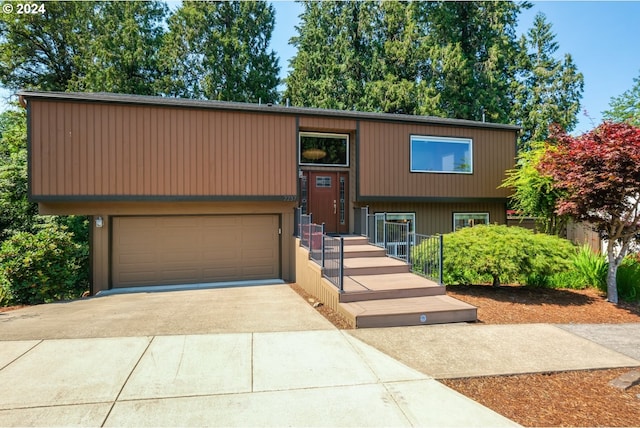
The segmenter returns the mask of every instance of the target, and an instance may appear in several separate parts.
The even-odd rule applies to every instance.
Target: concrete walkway
[[[41,305],[0,314],[0,426],[512,426],[516,424],[437,382],[435,378],[525,372],[639,366],[640,361],[559,327],[544,324],[511,326],[453,325],[338,331],[286,285],[115,295],[49,305]]]
[[[582,335],[572,334],[567,326],[557,326],[545,324],[495,325],[455,324],[428,326],[350,330],[348,333],[412,368],[438,379],[517,374],[640,366],[640,355],[635,359],[631,353],[624,355],[626,349],[640,349],[640,324],[625,324],[615,330],[615,334],[608,344],[602,340],[611,326],[594,325],[582,329]],[[585,337],[588,330],[594,336],[601,329],[603,333],[597,334],[602,344]]]

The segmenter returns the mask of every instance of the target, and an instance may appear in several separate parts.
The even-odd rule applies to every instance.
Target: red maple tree
[[[573,137],[563,132],[556,132],[552,136],[556,146],[547,151],[539,165],[540,172],[553,178],[557,188],[563,190],[564,196],[560,198],[556,206],[557,214],[567,214],[577,220],[590,222],[603,239],[607,239],[607,255],[609,263],[607,278],[607,294],[609,302],[618,303],[616,280],[617,269],[633,241],[640,234],[640,128],[624,123],[605,122],[595,129],[578,137]]]

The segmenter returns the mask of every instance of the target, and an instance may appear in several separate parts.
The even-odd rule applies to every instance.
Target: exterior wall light
[[[100,216],[98,216],[95,220],[96,229],[97,228],[102,228],[103,226],[103,218]]]

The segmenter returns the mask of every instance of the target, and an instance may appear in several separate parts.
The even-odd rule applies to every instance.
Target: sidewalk
[[[515,426],[512,422],[426,376],[405,366],[345,333],[334,330],[316,331],[80,339],[59,339],[40,341],[5,341],[0,349],[0,409],[0,426],[348,426]]]

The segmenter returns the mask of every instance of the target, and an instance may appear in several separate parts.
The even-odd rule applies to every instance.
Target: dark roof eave
[[[22,102],[31,98],[59,100],[130,104],[226,110],[297,115],[326,116],[341,118],[360,119],[420,123],[440,125],[482,128],[493,128],[517,131],[521,130],[520,126],[482,122],[460,119],[452,119],[429,116],[419,116],[399,114],[347,111],[302,107],[288,107],[280,105],[243,103],[237,102],[186,99],[182,98],[105,93],[50,92],[44,91],[35,91],[21,90],[17,94]]]

